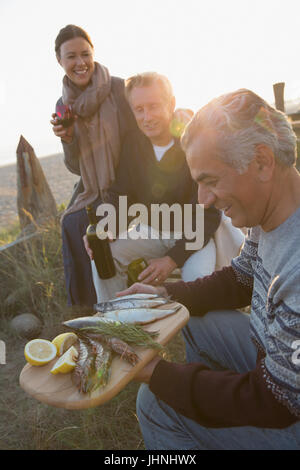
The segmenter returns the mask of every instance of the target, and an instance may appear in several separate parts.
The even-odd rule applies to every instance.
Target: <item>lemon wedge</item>
[[[72,371],[74,368],[76,364],[76,360],[78,357],[78,353],[77,349],[73,346],[72,346],[60,357],[52,368],[50,372],[53,374],[63,373],[64,374]]]
[[[48,363],[56,357],[57,351],[55,345],[51,342],[47,340],[41,339],[34,339],[30,341],[25,345],[24,353],[26,360],[29,364],[36,366],[42,366]]]
[[[76,342],[78,338],[76,334],[72,332],[66,332],[68,333],[63,333],[55,337],[52,341],[52,343],[56,346],[57,352],[57,356],[61,356]]]

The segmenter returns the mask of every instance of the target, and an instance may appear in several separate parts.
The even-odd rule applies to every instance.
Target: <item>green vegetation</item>
[[[8,244],[12,242],[16,239],[20,232],[20,228],[19,223],[17,220],[16,222],[12,224],[9,228],[1,230],[0,235],[0,246]]]
[[[119,322],[104,322],[99,319],[98,325],[80,328],[83,332],[99,334],[112,338],[116,337],[125,342],[131,345],[135,345],[147,348],[150,348],[162,350],[163,348],[161,345],[153,340],[152,337],[158,336],[158,332],[148,332],[144,330],[143,326],[139,325],[129,324],[123,324]]]
[[[58,223],[53,223],[40,230],[40,236],[32,239],[24,244],[22,248],[12,248],[0,254],[0,340],[4,341],[6,346],[6,365],[0,365],[0,449],[31,450],[60,450],[75,449],[126,450],[143,449],[144,445],[137,421],[135,403],[139,384],[132,382],[112,400],[102,406],[85,410],[74,411],[51,407],[37,401],[26,394],[19,386],[19,375],[26,362],[23,353],[27,339],[15,337],[9,327],[9,322],[18,313],[34,313],[42,320],[44,327],[39,337],[52,340],[56,335],[62,332],[62,322],[83,313],[78,309],[66,307],[66,297],[62,262],[60,228]],[[167,350],[163,353],[166,358],[180,362],[184,362],[184,351],[182,338],[179,333],[169,344]],[[15,232],[5,234],[7,242],[13,241]],[[0,240],[5,237],[0,232]]]

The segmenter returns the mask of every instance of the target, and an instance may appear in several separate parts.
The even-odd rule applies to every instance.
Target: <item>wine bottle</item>
[[[131,262],[128,266],[127,273],[128,271],[128,287],[130,287],[133,283],[138,282],[138,277],[139,275],[148,265],[144,258],[140,258]]]
[[[98,274],[101,279],[108,279],[113,277],[116,273],[115,267],[108,238],[102,239],[98,238],[96,230],[97,226],[97,220],[94,208],[90,205],[86,207],[86,211],[89,219],[89,224],[86,231],[87,239],[90,247],[93,253],[93,257]]]

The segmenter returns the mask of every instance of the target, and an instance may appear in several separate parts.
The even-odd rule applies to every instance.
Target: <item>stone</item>
[[[43,326],[42,323],[38,317],[30,313],[25,313],[16,316],[11,320],[10,325],[13,332],[17,335],[28,339],[32,339],[37,338],[41,331]]]

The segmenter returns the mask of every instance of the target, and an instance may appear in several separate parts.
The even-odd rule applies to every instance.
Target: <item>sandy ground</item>
[[[69,172],[66,168],[63,162],[63,154],[56,154],[47,157],[39,158],[41,165],[57,204],[66,203],[70,198],[73,191],[74,184],[78,181],[79,177]],[[0,229],[6,228],[18,218],[17,205],[17,180],[16,165],[14,164],[0,167]]]

